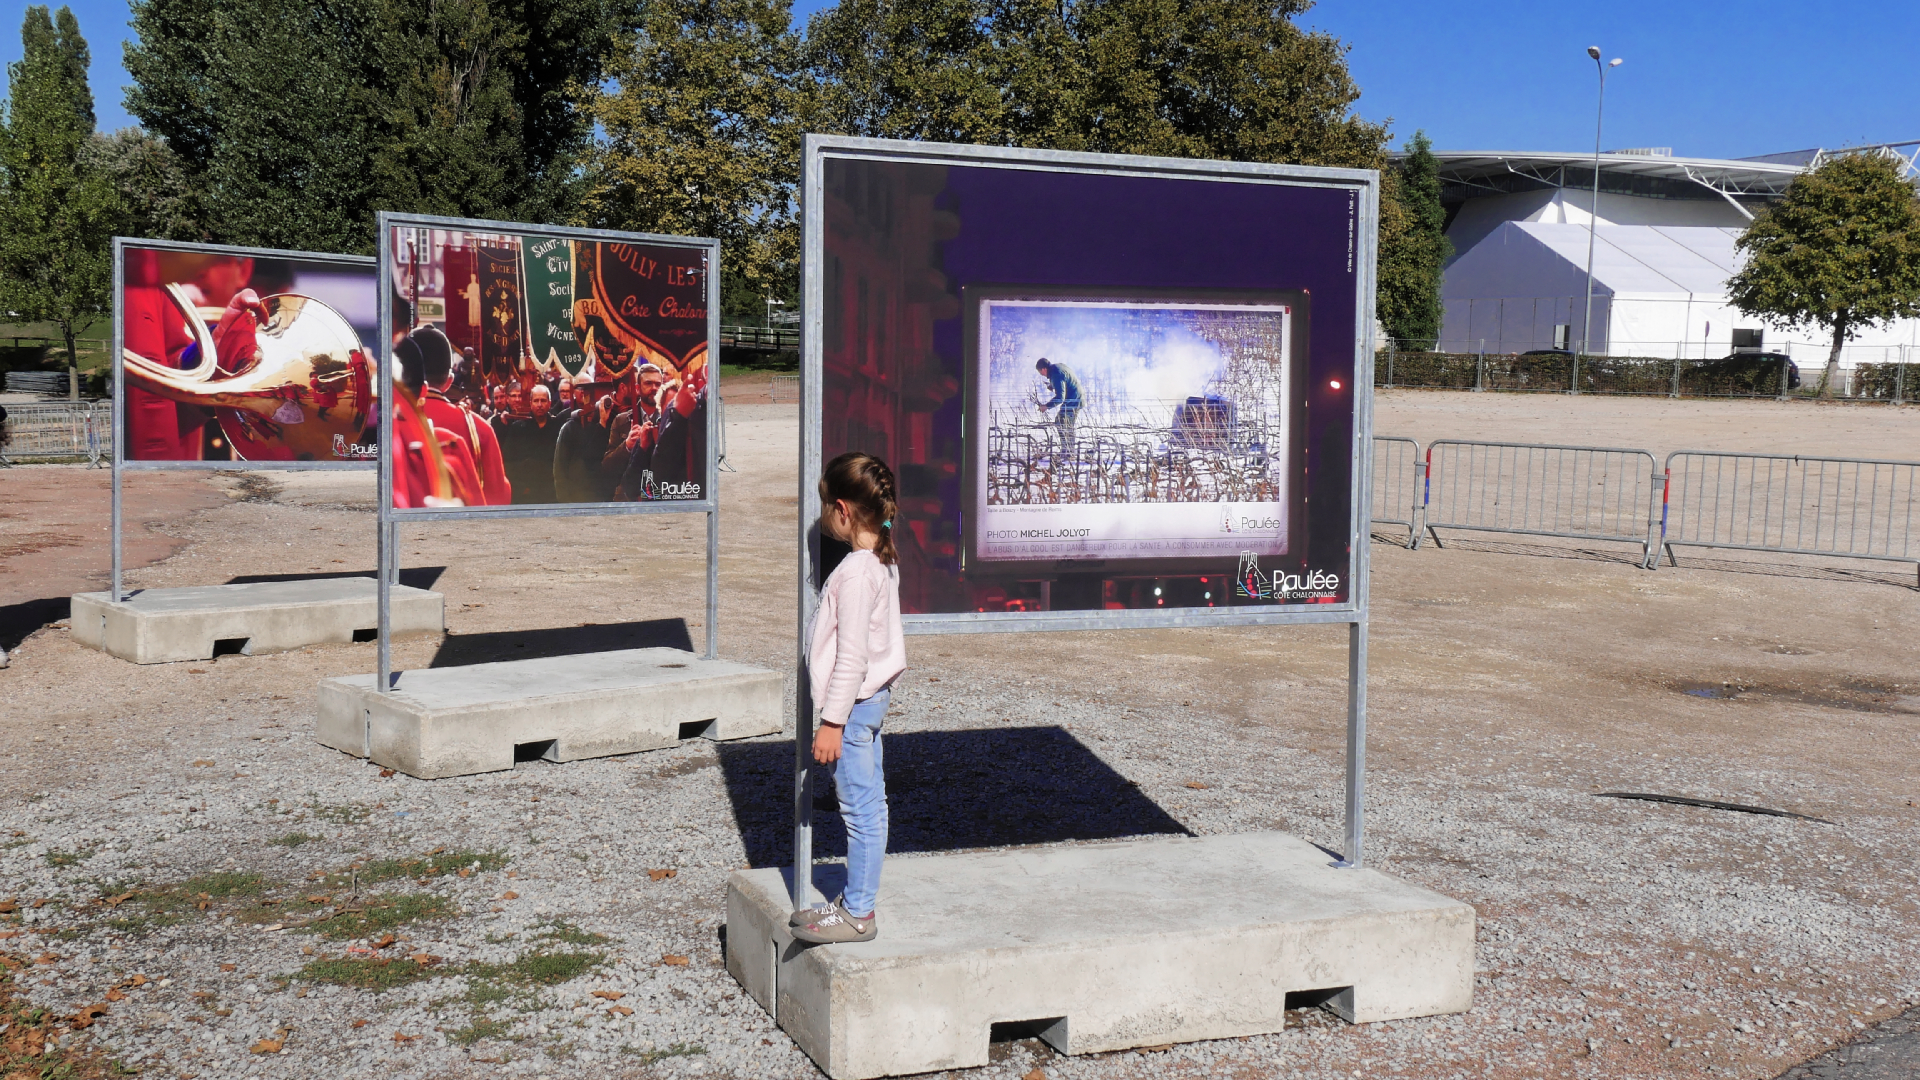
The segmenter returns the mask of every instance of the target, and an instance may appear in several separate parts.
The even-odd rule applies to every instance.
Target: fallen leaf
[[[17,899],[8,899],[10,900],[0,901],[0,914],[12,913],[18,910]]]
[[[312,895],[305,898],[306,902],[317,905],[329,902],[331,898],[330,895]]]
[[[218,1016],[225,1017],[232,1015],[232,1009],[214,1009],[214,1014]]]
[[[1170,1051],[1174,1044],[1169,1043],[1167,1044],[1158,1044],[1139,1048],[1141,1052],[1156,1053]]]
[[[123,981],[120,985],[126,988],[137,988],[144,985],[149,981],[147,977],[142,974],[135,973],[130,975],[127,979]]]
[[[382,768],[379,773],[380,778],[390,778],[394,776],[396,771],[391,768]]]
[[[1185,784],[1185,788],[1196,790],[1205,790],[1209,789],[1209,785],[1196,781],[1190,781]]]
[[[207,673],[206,669],[193,668],[188,670],[188,673],[193,674],[203,674]]]
[[[35,909],[40,909],[51,902],[51,898],[42,898],[34,901],[30,906]]]
[[[1037,1067],[1022,1076],[1021,1080],[1047,1080],[1046,1075],[1042,1069]]]
[[[0,931],[0,940],[8,939],[23,936],[25,931],[12,930],[8,931]]]
[[[411,954],[410,959],[418,965],[424,967],[430,967],[438,964],[442,962],[442,958],[423,952]]]
[[[662,957],[661,964],[668,966],[685,966],[689,964],[689,958],[683,955],[667,954]]]
[[[930,682],[939,682],[942,680],[938,677],[929,677],[928,680]]]
[[[634,1010],[628,1007],[622,1006],[612,1006],[609,1010],[609,1014],[617,1014],[623,1016],[629,1016],[633,1015]]]
[[[499,898],[502,900],[513,900],[519,898],[519,894],[514,891],[508,891]]]
[[[384,949],[394,944],[397,939],[393,934],[389,933],[384,935],[379,939],[370,942],[371,947],[375,949]]]
[[[397,1044],[403,1044],[420,1038],[420,1035],[407,1035],[396,1031],[393,1037],[393,1041]]]
[[[457,872],[457,876],[463,878],[470,877],[472,872],[470,868],[462,868]]]
[[[429,855],[435,855],[444,852],[446,849],[444,845],[436,846],[436,847],[427,853]]]
[[[651,881],[657,882],[666,879],[672,878],[677,876],[677,869],[648,869],[647,873]]]
[[[191,763],[193,767],[211,767],[217,763],[211,760],[201,759],[196,760]]]
[[[76,1031],[90,1026],[96,1018],[105,1015],[108,1011],[108,1005],[103,1002],[86,1006],[78,1010],[70,1022],[70,1027]]]
[[[350,1027],[354,1029],[358,1029],[367,1025],[369,1021],[365,1019],[358,1019],[351,1022]]]
[[[117,1002],[123,1000],[128,996],[116,988],[110,988],[104,995],[106,1002]]]
[[[264,1038],[251,1046],[251,1052],[255,1054],[276,1054],[281,1052],[284,1046],[284,1040],[268,1038]]]
[[[225,972],[232,972],[236,970],[236,964],[232,963],[221,963],[219,966],[220,971]]]
[[[34,960],[35,964],[43,965],[55,963],[60,958],[50,952],[45,952]]]
[[[625,996],[625,992],[600,990],[592,992],[592,996],[609,1001],[617,1001]]]
[[[120,904],[134,897],[137,893],[130,891],[114,897],[101,898],[99,902],[110,907],[116,907]]]

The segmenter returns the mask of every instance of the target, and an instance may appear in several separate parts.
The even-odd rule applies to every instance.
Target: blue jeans
[[[833,764],[832,770],[848,844],[847,877],[843,904],[850,914],[863,916],[874,912],[888,833],[888,809],[885,786],[881,727],[890,699],[890,689],[884,689],[854,705],[843,733],[841,757]]]

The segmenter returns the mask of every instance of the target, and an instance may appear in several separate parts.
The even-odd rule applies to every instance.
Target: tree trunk
[[[77,375],[77,358],[76,343],[73,324],[70,320],[59,323],[62,332],[69,360],[68,370],[69,378],[69,400],[78,400]]]
[[[1839,362],[1842,348],[1847,335],[1848,319],[1843,313],[1835,321],[1830,352],[1824,375],[1822,379],[1820,396],[1824,399],[1832,399],[1834,395],[1834,386],[1838,379]]]

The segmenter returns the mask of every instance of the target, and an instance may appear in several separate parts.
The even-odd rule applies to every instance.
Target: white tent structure
[[[1779,328],[1738,312],[1727,303],[1726,280],[1739,264],[1734,244],[1754,213],[1782,194],[1793,178],[1825,153],[1817,151],[1746,160],[1684,158],[1657,147],[1600,154],[1598,207],[1594,207],[1595,158],[1590,154],[1495,151],[1436,151],[1455,256],[1445,271],[1442,351],[1516,353],[1536,349],[1581,348],[1586,303],[1589,226],[1593,226],[1593,325],[1589,348],[1595,354],[1672,358],[1716,358],[1732,353],[1735,329],[1761,335],[1763,349],[1791,353],[1802,368],[1825,362],[1831,339],[1816,326]],[[1920,319],[1861,331],[1843,351],[1842,363],[1920,361]]]
[[[1599,224],[1593,232],[1593,331],[1587,349],[1597,355],[1713,359],[1733,352],[1735,328],[1762,332],[1765,349],[1789,352],[1803,368],[1825,363],[1830,341],[1818,326],[1775,329],[1734,309],[1727,300],[1726,281],[1741,262],[1734,247],[1741,229],[1725,227]],[[1589,231],[1588,225],[1508,220],[1448,266],[1443,287],[1445,317],[1440,349],[1455,352],[1519,353],[1534,349],[1582,347]],[[1862,331],[1843,351],[1843,364],[1901,361],[1904,345],[1920,359],[1920,320],[1905,320]]]

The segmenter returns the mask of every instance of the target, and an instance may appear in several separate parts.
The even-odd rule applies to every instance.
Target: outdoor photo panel
[[[711,243],[489,222],[410,224],[403,218],[384,227],[380,256],[388,303],[396,404],[394,511],[420,513],[550,507],[633,508],[641,504],[686,504],[688,510],[707,509],[712,490],[709,416]]]
[[[120,288],[114,299],[121,342],[115,361],[122,398],[122,461],[184,468],[218,462],[219,467],[340,465],[371,469],[376,457],[377,383],[371,343],[377,340],[377,291],[374,261],[364,257],[266,251],[221,246],[116,240]]]
[[[991,159],[970,163],[951,154],[857,148],[837,154],[829,142],[820,158],[821,421],[822,460],[854,448],[878,454],[896,467],[902,499],[894,531],[903,564],[902,604],[908,616],[1245,608],[1323,610],[1352,603],[1357,371],[1364,358],[1360,329],[1372,241],[1364,173],[1325,179],[1248,172],[1187,178],[1160,169]],[[837,559],[829,541],[823,572]]]

